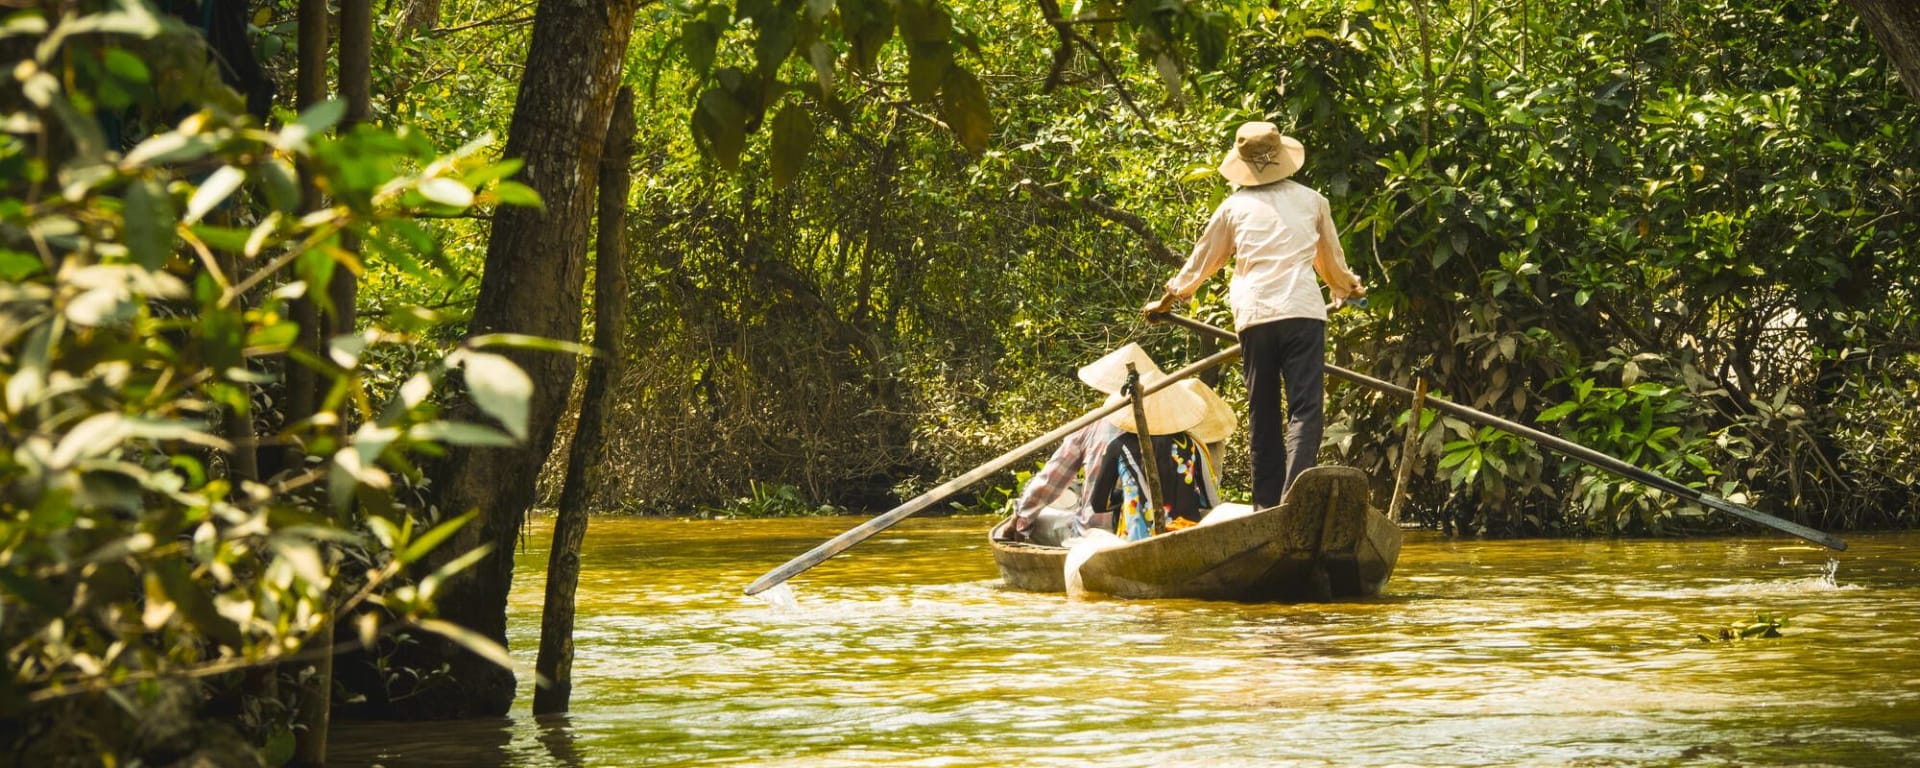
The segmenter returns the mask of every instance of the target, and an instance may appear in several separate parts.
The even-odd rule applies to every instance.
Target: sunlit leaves
[[[976,154],[985,151],[992,131],[992,116],[986,91],[980,80],[970,73],[956,67],[949,72],[943,90],[942,112],[961,144]]]
[[[407,509],[392,523],[395,484],[419,480],[416,458],[445,444],[510,445],[519,441],[491,427],[446,421],[432,395],[452,362],[414,336],[434,312],[390,306],[319,351],[295,346],[302,332],[288,302],[306,296],[322,302],[337,269],[363,270],[346,237],[355,234],[416,278],[437,278],[439,242],[410,216],[467,209],[477,203],[539,204],[531,190],[506,180],[519,165],[487,161],[485,137],[444,155],[417,134],[368,126],[337,134],[342,105],[322,103],[276,131],[222,109],[228,95],[190,92],[218,82],[158,76],[175,47],[206,61],[198,36],[177,22],[159,22],[142,2],[118,2],[108,15],[68,16],[53,27],[31,15],[10,18],[0,35],[42,30],[41,54],[61,54],[75,68],[65,80],[31,62],[16,68],[31,119],[3,116],[9,131],[45,132],[39,137],[0,137],[0,168],[25,180],[0,189],[0,304],[0,379],[11,447],[0,467],[7,535],[0,537],[0,606],[14,670],[6,698],[16,707],[177,675],[208,675],[210,665],[270,664],[287,658],[336,611],[347,609],[446,539],[455,521],[415,539]],[[147,97],[124,86],[148,82],[207,109],[160,105],[178,124],[123,123],[132,149],[118,155],[92,142],[97,116]],[[477,367],[490,414],[525,433],[523,372],[488,375],[484,356]],[[304,364],[326,384],[311,416],[282,420],[281,375]],[[238,469],[261,446],[298,446],[311,455],[262,483]],[[333,201],[319,210],[298,210],[302,174]],[[396,602],[395,621],[429,617],[430,602]],[[353,517],[332,517],[357,503],[375,539],[347,530]],[[121,49],[125,36],[170,35],[166,45]],[[417,369],[395,393],[381,378],[393,367]],[[349,556],[366,567],[339,568]]]
[[[775,117],[772,128],[771,160],[773,179],[776,186],[783,187],[789,186],[804,165],[814,138],[814,127],[811,114],[799,104],[789,102]]]
[[[197,223],[203,216],[226,200],[246,180],[245,172],[229,164],[220,168],[208,176],[189,199],[182,221],[187,224]]]
[[[465,371],[465,381],[475,403],[485,412],[496,419],[516,438],[525,439],[528,434],[529,407],[533,386],[531,378],[517,365],[504,356],[485,352],[463,351],[455,358]]]
[[[724,168],[730,171],[737,170],[746,139],[746,123],[750,116],[747,109],[729,92],[713,86],[702,93],[693,116],[693,135],[704,151]]]
[[[715,57],[716,50],[722,30],[705,17],[696,17],[685,22],[682,26],[680,43],[683,52],[696,72],[703,75],[711,71]]]
[[[287,126],[275,136],[274,145],[284,151],[304,151],[312,139],[335,126],[345,115],[345,102],[335,99],[315,104],[303,111],[295,122]]]
[[[149,178],[142,178],[128,185],[124,201],[127,247],[135,262],[148,269],[156,269],[163,266],[172,251],[175,223],[171,200],[159,182]]]
[[[871,72],[876,69],[882,47],[893,35],[895,22],[894,5],[886,0],[839,0],[840,17],[845,37],[848,42],[854,67],[864,72]]]

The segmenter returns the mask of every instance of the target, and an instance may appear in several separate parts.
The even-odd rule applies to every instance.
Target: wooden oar
[[[1129,399],[1120,400],[1093,410],[962,475],[954,478],[889,511],[855,527],[774,569],[752,582],[745,590],[746,595],[754,595],[776,586],[834,556],[908,517],[991,475],[1006,469],[1024,458],[1129,405]],[[1178,370],[1161,380],[1142,387],[1142,396],[1150,395],[1183,379],[1231,360],[1240,354],[1240,346],[1235,345]]]
[[[1150,528],[1154,535],[1166,532],[1167,517],[1172,505],[1165,503],[1162,489],[1167,486],[1167,481],[1159,475],[1161,468],[1151,442],[1152,433],[1145,412],[1145,396],[1141,390],[1140,378],[1135,363],[1130,361],[1126,365],[1128,375],[1122,392],[1130,398],[1136,434],[1146,466],[1144,472],[1150,502],[1146,511]]]
[[[1527,426],[1488,414],[1429,394],[1424,398],[1427,405],[1470,422],[1492,427],[1529,439],[1540,445],[1591,465],[1697,503],[1792,535],[1835,550],[1845,550],[1848,545],[1839,537],[1712,496],[1616,458]],[[1409,398],[1417,397],[1412,390],[1328,363],[1325,370],[1336,377],[1382,392]],[[1169,322],[1223,339],[1238,340],[1234,333],[1191,318],[1167,313],[1151,315],[1150,320]]]

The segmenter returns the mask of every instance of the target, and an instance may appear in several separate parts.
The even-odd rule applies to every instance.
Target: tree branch
[[[1063,210],[1074,211],[1082,208],[1100,218],[1118,224],[1135,233],[1155,259],[1171,266],[1178,267],[1184,264],[1184,260],[1168,248],[1143,217],[1128,211],[1091,199],[1071,201],[1032,179],[1023,179],[1019,185],[1044,203]]]

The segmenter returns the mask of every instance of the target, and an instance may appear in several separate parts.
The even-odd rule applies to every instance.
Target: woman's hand
[[[1170,313],[1179,300],[1170,293],[1163,293],[1161,297],[1143,306],[1142,311],[1143,316],[1149,318],[1155,315]]]

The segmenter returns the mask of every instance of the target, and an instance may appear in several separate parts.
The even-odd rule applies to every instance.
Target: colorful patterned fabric
[[[1107,445],[1105,460],[1097,466],[1084,500],[1098,512],[1112,513],[1114,518],[1113,533],[1130,542],[1152,536],[1152,521],[1157,514],[1196,522],[1219,501],[1211,457],[1204,444],[1188,433],[1152,438],[1167,501],[1158,505],[1151,497],[1137,436],[1123,432]]]
[[[1050,457],[1041,470],[1029,479],[1016,505],[1015,530],[1024,535],[1031,529],[1036,516],[1060,496],[1061,492],[1075,485],[1083,467],[1088,468],[1098,467],[1104,462],[1109,443],[1124,432],[1102,419],[1068,436]],[[1082,494],[1076,507],[1079,531],[1093,527],[1104,527],[1104,520],[1096,520],[1087,496]]]

